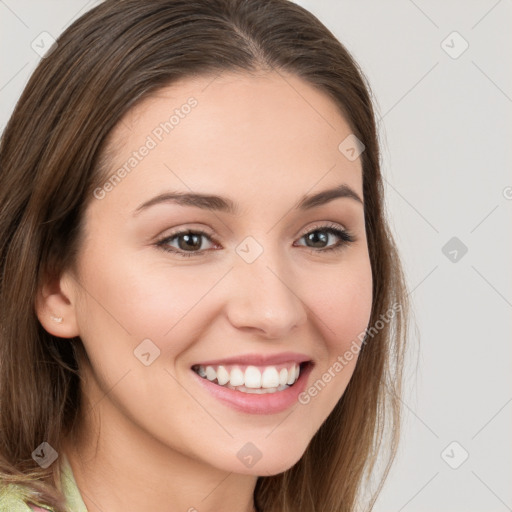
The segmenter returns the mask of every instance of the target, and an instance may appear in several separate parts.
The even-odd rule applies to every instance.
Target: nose
[[[229,297],[226,307],[229,320],[235,328],[246,331],[253,330],[269,339],[283,339],[290,335],[291,330],[298,328],[306,322],[307,314],[298,280],[292,276],[292,272],[285,270],[283,262],[269,256],[265,251],[255,262],[248,263],[240,259],[236,262],[231,274]]]

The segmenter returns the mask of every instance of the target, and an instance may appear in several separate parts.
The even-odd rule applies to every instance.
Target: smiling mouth
[[[281,392],[293,386],[297,381],[302,371],[311,363],[309,362],[298,363],[294,362],[280,364],[263,366],[245,365],[214,365],[210,366],[194,365],[191,369],[201,377],[209,381],[222,387],[245,393],[254,394],[265,394]]]

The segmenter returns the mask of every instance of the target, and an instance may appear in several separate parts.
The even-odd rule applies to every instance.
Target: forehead
[[[136,192],[159,193],[164,188],[225,193],[232,189],[237,194],[250,196],[273,185],[283,191],[306,193],[318,183],[320,187],[345,183],[362,193],[362,177],[360,159],[349,161],[337,147],[353,132],[335,102],[323,92],[298,77],[280,71],[254,75],[235,73],[187,78],[162,88],[132,108],[117,125],[110,138],[111,171],[125,167],[126,176],[115,192],[119,195]]]

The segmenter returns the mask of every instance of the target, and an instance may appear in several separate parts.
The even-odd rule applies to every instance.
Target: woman
[[[286,0],[107,0],[75,21],[61,36],[31,77],[3,134],[0,151],[2,191],[0,204],[1,274],[0,467],[2,510],[106,511],[137,510],[241,511],[353,511],[359,499],[371,509],[398,448],[400,418],[399,402],[406,332],[407,298],[399,258],[385,218],[377,136],[369,88],[356,63],[332,33],[306,10]],[[379,452],[388,455],[379,487],[371,496],[359,496],[373,473]],[[390,418],[389,440],[384,437],[385,418]]]

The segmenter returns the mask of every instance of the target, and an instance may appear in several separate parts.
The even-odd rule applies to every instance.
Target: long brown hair
[[[58,488],[59,464],[42,469],[32,460],[31,452],[45,440],[58,452],[62,437],[71,432],[80,412],[80,378],[78,358],[85,351],[79,338],[64,341],[47,333],[35,314],[35,296],[45,279],[73,266],[81,240],[83,215],[97,185],[103,183],[112,171],[105,150],[108,135],[124,114],[142,99],[177,80],[198,75],[213,75],[226,71],[254,72],[271,69],[292,73],[328,94],[339,108],[356,136],[366,145],[362,157],[366,230],[373,277],[373,300],[370,324],[374,330],[365,337],[353,375],[344,394],[310,443],[302,458],[285,473],[257,478],[255,504],[263,512],[330,512],[353,511],[365,479],[373,478],[378,456],[387,455],[377,490],[365,499],[370,510],[393,463],[400,435],[400,402],[408,312],[407,294],[401,264],[385,216],[378,138],[370,86],[356,62],[331,32],[310,12],[287,0],[107,0],[77,19],[57,40],[57,44],[39,64],[25,88],[4,131],[0,145],[0,481],[23,484],[28,500],[64,512],[66,503]],[[383,440],[388,426],[390,439]]]

